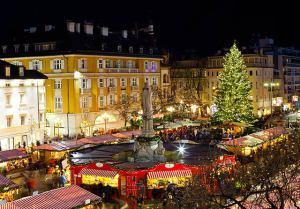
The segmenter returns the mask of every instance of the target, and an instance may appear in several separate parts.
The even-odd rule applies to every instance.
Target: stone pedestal
[[[163,146],[163,143],[158,136],[155,136],[150,138],[141,136],[136,139],[134,146],[134,161],[137,162],[165,162],[166,160],[164,156],[164,152],[165,150]]]

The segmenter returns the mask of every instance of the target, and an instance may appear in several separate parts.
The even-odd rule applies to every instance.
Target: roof
[[[39,194],[35,196],[31,196],[16,200],[12,202],[5,205],[0,205],[0,209],[31,209],[35,208],[38,209],[49,209],[53,208],[62,209],[70,209],[77,208],[92,204],[101,201],[100,197],[76,185],[72,185],[70,186],[64,187],[52,190]],[[87,200],[90,200],[90,203],[85,204]]]
[[[15,150],[0,151],[0,162],[4,162],[13,160],[17,159],[28,158],[28,155],[17,149],[13,149]]]
[[[0,176],[0,193],[3,192],[13,189],[18,188],[19,186],[9,179],[1,175]]]
[[[14,79],[47,79],[48,77],[40,72],[36,70],[26,70],[23,66],[18,66],[14,65],[2,60],[0,60],[0,79],[9,79],[7,80]],[[10,67],[10,76],[6,76],[5,73],[6,73],[5,69],[6,67]],[[21,67],[24,69],[24,76],[20,76],[19,69]]]

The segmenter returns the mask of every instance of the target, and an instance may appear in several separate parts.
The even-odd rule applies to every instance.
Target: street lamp
[[[270,107],[271,113],[272,116],[273,103],[272,105],[273,101],[272,103],[273,95],[273,88],[278,87],[279,87],[280,84],[277,82],[266,82],[265,84],[264,82],[264,87],[268,88],[268,90],[269,88],[271,93],[269,95],[270,104],[271,108]]]
[[[109,117],[109,115],[105,112],[102,116],[103,119],[105,124],[105,134],[107,129],[106,127]]]

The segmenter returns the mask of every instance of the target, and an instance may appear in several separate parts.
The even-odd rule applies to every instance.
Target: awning
[[[23,152],[16,149],[12,150],[0,151],[0,162],[4,162],[18,159],[27,158],[28,158],[28,155],[24,153]]]
[[[19,186],[9,179],[1,175],[0,176],[0,192],[4,192],[9,190],[12,189],[18,188]]]
[[[191,170],[175,170],[173,171],[160,171],[150,172],[147,174],[147,178],[150,179],[157,179],[164,178],[181,177],[191,177],[192,175],[192,174]]]
[[[99,176],[109,178],[113,178],[119,173],[115,171],[100,170],[96,169],[89,169],[85,168],[81,170],[79,174],[84,175],[88,175]]]
[[[64,209],[79,208],[83,207],[92,203],[101,201],[101,198],[99,196],[95,195],[88,191],[80,187],[75,185],[64,187],[44,192],[35,196],[31,196],[16,200],[12,202],[5,205],[1,205],[0,208],[1,209],[7,208],[12,209],[18,208],[16,209],[44,209],[55,208]]]

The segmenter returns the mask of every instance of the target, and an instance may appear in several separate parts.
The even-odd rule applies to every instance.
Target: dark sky
[[[122,26],[135,21],[143,21],[150,18],[154,20],[155,28],[158,38],[161,47],[183,50],[184,49],[196,49],[202,53],[214,51],[221,47],[228,46],[235,38],[241,46],[251,39],[252,34],[256,33],[260,33],[262,37],[270,37],[275,38],[275,43],[282,45],[294,45],[300,48],[300,5],[300,1],[282,0],[265,1],[263,0],[241,0],[237,1],[229,0],[211,0],[207,1],[201,0],[176,0],[171,1],[167,0],[124,0],[120,1],[108,0],[77,0],[53,0],[49,1],[45,0],[25,0],[19,1],[11,0],[9,1],[1,2],[0,23],[3,29],[8,27],[12,28],[21,23],[29,23],[33,21],[57,21],[61,19],[68,19],[76,17],[80,19],[99,19],[111,24]]]

